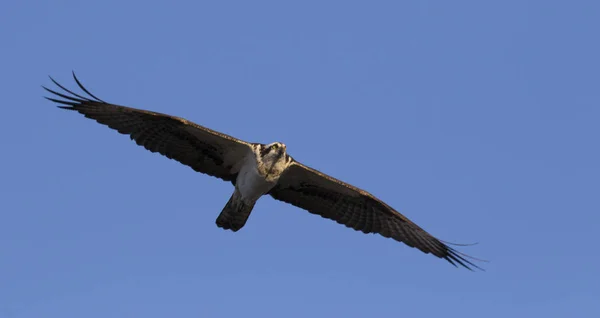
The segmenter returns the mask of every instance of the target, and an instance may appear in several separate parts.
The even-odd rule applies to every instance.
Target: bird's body
[[[193,123],[185,119],[159,113],[112,104],[102,101],[89,92],[74,75],[76,83],[89,96],[83,96],[69,90],[52,80],[64,93],[44,88],[61,99],[47,98],[61,105],[60,108],[76,111],[129,137],[139,145],[152,152],[156,152],[190,167],[196,171],[231,182],[234,186],[233,194],[217,218],[215,223],[222,228],[237,232],[245,225],[257,200],[266,195],[362,232],[379,234],[444,259],[452,264],[467,267],[478,267],[464,257],[466,256],[437,239],[384,202],[367,192],[302,164],[288,155],[286,146],[279,142],[268,144],[247,142]]]
[[[237,176],[233,182],[235,187],[234,192],[230,200],[221,213],[216,223],[220,227],[236,231],[243,227],[254,205],[259,198],[266,194],[276,185],[279,178],[291,162],[291,158],[286,154],[286,148],[284,144],[277,142],[268,145],[256,144],[252,146],[243,160]],[[238,220],[237,222],[230,220]]]
[[[241,196],[241,199],[247,202],[254,202],[271,189],[276,184],[276,180],[268,179],[266,174],[264,172],[264,167],[259,167],[259,161],[255,157],[253,152],[250,155],[246,157],[235,181],[235,189],[239,191]]]

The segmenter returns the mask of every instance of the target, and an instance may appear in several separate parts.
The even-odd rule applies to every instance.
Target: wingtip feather
[[[102,100],[97,97],[84,87],[77,77],[74,71],[72,71],[72,75],[75,81],[80,88],[86,93],[97,101],[99,102],[106,103],[106,102]]]
[[[458,264],[465,268],[469,270],[474,271],[473,267],[474,268],[482,271],[486,270],[475,264],[467,259],[468,258],[479,261],[485,262],[489,262],[489,261],[478,259],[469,255],[460,252],[456,250],[446,246],[447,250],[447,255],[443,257],[445,259],[453,265],[457,267],[457,263]]]
[[[48,75],[50,79],[56,86],[62,90],[57,91],[49,88],[43,85],[41,85],[42,88],[53,95],[61,98],[61,99],[46,97],[45,98],[51,101],[60,104],[67,106],[58,106],[59,108],[68,109],[72,109],[78,105],[82,105],[86,103],[107,103],[89,92],[82,84],[76,76],[74,71],[71,72],[77,84],[89,97],[84,96],[76,93],[57,82],[52,76]]]

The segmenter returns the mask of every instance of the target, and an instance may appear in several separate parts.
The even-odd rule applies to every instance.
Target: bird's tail
[[[243,200],[238,190],[236,189],[229,200],[216,220],[217,226],[226,230],[238,231],[240,229],[245,225],[252,210],[255,204],[255,202],[248,203]]]

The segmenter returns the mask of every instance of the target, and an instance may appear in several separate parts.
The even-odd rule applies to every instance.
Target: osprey
[[[96,97],[85,88],[73,73],[74,80],[87,96],[79,95],[66,88],[50,77],[53,83],[62,89],[62,93],[43,87],[47,91],[53,94],[55,98],[44,97],[58,104],[60,108],[76,111],[123,134],[129,135],[131,139],[151,152],[156,152],[190,167],[196,171],[230,182],[234,185],[234,192],[216,220],[217,226],[227,230],[238,231],[245,225],[257,200],[265,195],[290,204],[364,233],[376,233],[446,260],[455,266],[460,265],[468,269],[478,267],[464,257],[473,258],[455,250],[434,237],[384,202],[367,192],[309,167],[293,159],[287,152],[285,144],[278,142],[267,144],[247,142],[207,128],[181,118],[155,112],[108,103]]]

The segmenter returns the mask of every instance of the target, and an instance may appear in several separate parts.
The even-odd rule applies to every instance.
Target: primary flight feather
[[[237,232],[244,226],[255,204],[260,197],[267,195],[364,233],[377,233],[446,260],[455,266],[460,265],[469,269],[476,267],[467,257],[431,235],[387,204],[365,191],[334,178],[300,163],[287,154],[286,146],[279,142],[268,144],[247,142],[196,124],[185,119],[164,114],[108,103],[91,94],[73,74],[75,81],[87,96],[74,93],[51,78],[52,82],[60,88],[61,92],[42,87],[55,96],[46,98],[58,104],[60,108],[76,111],[123,134],[129,135],[131,139],[151,152],[156,152],[190,167],[196,171],[231,182],[234,186],[234,192],[216,220],[216,226]]]

